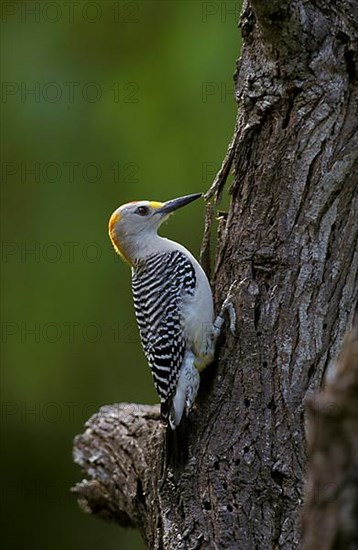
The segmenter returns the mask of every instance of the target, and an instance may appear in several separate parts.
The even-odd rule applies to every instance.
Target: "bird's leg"
[[[224,317],[225,311],[228,311],[230,323],[230,330],[233,335],[235,334],[236,320],[236,312],[234,307],[232,303],[229,299],[228,296],[223,303],[220,311],[213,324],[213,330],[215,341],[219,336],[221,332],[225,319]]]
[[[221,307],[220,311],[213,324],[213,330],[214,340],[216,341],[220,334],[225,320],[224,316],[226,311],[228,312],[229,316],[230,326],[230,330],[233,335],[235,335],[236,322],[237,318],[236,311],[232,302],[232,301],[238,289],[234,290],[236,286],[240,287],[244,283],[246,278],[237,285],[237,279],[230,286],[228,294],[223,303]]]
[[[214,359],[216,343],[225,321],[225,311],[228,311],[230,323],[230,330],[233,335],[235,334],[236,320],[237,317],[235,308],[232,302],[232,300],[238,289],[233,290],[237,283],[237,281],[235,280],[231,285],[227,296],[222,305],[219,313],[213,323],[209,325],[207,323],[203,328],[203,348],[201,353],[195,356],[194,365],[200,371],[204,370],[207,365],[211,364]],[[236,286],[240,287],[246,279],[245,279]]]

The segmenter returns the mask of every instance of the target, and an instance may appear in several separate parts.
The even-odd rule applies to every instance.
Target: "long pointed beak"
[[[156,214],[161,214],[165,215],[170,213],[180,208],[201,197],[203,193],[198,193],[194,194],[188,195],[168,201],[160,208],[156,212]]]

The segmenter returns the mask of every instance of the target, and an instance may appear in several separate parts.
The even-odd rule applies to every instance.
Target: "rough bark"
[[[307,397],[319,388],[324,374],[337,355],[346,329],[351,325],[354,310],[357,270],[357,92],[356,81],[357,35],[354,26],[357,20],[356,3],[350,0],[305,2],[252,0],[244,4],[241,21],[244,45],[235,76],[238,117],[228,162],[233,162],[234,180],[231,189],[232,199],[226,222],[222,220],[213,279],[214,298],[218,308],[233,280],[244,281],[238,289],[235,305],[240,314],[236,338],[227,332],[220,342],[216,363],[204,373],[197,407],[189,417],[189,460],[181,476],[161,482],[163,431],[159,423],[157,407],[129,405],[106,407],[88,421],[86,432],[75,440],[75,458],[91,479],[80,483],[75,490],[85,511],[140,529],[150,548],[236,548],[244,549],[297,548],[300,540],[300,514],[305,466],[304,406]],[[225,177],[220,177],[210,195],[219,197]]]
[[[322,391],[308,400],[307,405],[308,460],[307,477],[305,488],[305,502],[303,516],[303,550],[329,549],[342,550],[358,549],[358,381],[358,325],[347,337],[337,367],[331,375]]]

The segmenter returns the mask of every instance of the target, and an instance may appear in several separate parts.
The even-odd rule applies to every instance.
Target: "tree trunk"
[[[358,332],[357,327],[345,339],[344,347],[333,375],[329,377],[323,390],[308,400],[307,405],[308,460],[303,517],[303,550],[311,550],[331,548],[335,550],[356,550],[358,546],[358,381]]]
[[[157,407],[126,405],[105,407],[88,422],[86,432],[75,439],[75,459],[91,477],[74,488],[84,509],[118,523],[138,527],[150,548],[233,548],[244,549],[296,548],[300,540],[300,515],[305,467],[304,405],[307,397],[320,387],[324,373],[333,363],[346,330],[352,323],[356,285],[357,257],[357,98],[356,77],[357,35],[354,28],[357,4],[351,0],[306,2],[252,0],[244,3],[241,24],[244,43],[235,78],[238,116],[235,134],[225,165],[210,195],[218,198],[232,161],[234,170],[231,205],[226,219],[222,219],[213,279],[216,307],[220,306],[232,281],[239,281],[235,303],[239,318],[235,338],[227,330],[220,342],[216,363],[203,374],[198,404],[189,417],[189,460],[179,479],[170,475],[161,483],[164,434]]]

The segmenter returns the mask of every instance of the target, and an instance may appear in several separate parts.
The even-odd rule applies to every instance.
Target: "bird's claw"
[[[220,313],[220,317],[223,318],[226,310],[229,314],[230,326],[230,332],[235,336],[236,320],[237,318],[235,309],[232,302],[232,298],[234,297],[234,292],[233,290],[237,283],[236,279],[230,286],[227,297],[225,299],[221,307]]]
[[[229,316],[230,326],[230,332],[235,335],[236,324],[237,320],[237,316],[235,308],[232,302],[237,292],[238,288],[242,286],[247,279],[248,278],[244,278],[239,284],[237,279],[232,282],[229,289],[228,294],[223,303],[220,311],[219,318],[223,319],[225,311],[227,311]]]

